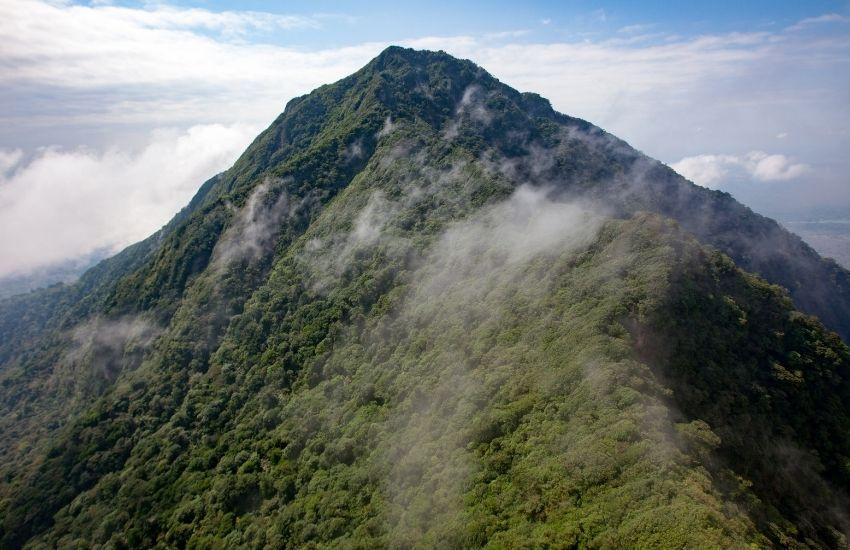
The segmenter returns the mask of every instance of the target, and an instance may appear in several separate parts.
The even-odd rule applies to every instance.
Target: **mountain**
[[[515,92],[472,63],[441,53],[391,47],[354,75],[293,100],[230,169],[204,183],[191,203],[158,233],[88,270],[79,281],[0,301],[0,535],[4,547],[503,547],[847,547],[850,476],[850,389],[850,283],[847,271],[820,257],[800,239],[722,193],[698,187],[588,122],[557,113],[540,95]]]

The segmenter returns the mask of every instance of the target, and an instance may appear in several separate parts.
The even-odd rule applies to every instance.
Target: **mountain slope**
[[[846,545],[848,348],[814,319],[795,312],[782,290],[738,269],[733,262],[789,289],[794,304],[848,335],[847,272],[822,259],[792,235],[723,194],[696,187],[585,121],[558,114],[539,96],[517,93],[474,65],[443,54],[390,48],[353,76],[294,100],[231,169],[207,182],[192,203],[157,235],[93,269],[79,282],[0,304],[0,402],[2,406],[3,540],[7,546],[80,546],[351,545],[533,545],[555,540],[597,546],[737,546],[749,543],[832,547]]]

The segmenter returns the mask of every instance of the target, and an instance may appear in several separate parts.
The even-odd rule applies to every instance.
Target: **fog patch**
[[[540,182],[542,176],[556,165],[555,152],[535,143],[531,143],[525,146],[527,154],[516,157],[507,157],[493,151],[482,159],[483,166],[490,172],[498,174],[512,181],[525,180]]]
[[[392,164],[401,160],[407,161],[399,183],[405,192],[391,197],[383,190],[375,190],[350,221],[350,228],[346,231],[328,235],[315,235],[308,239],[297,257],[304,268],[312,291],[322,293],[333,287],[350,269],[358,257],[365,257],[368,251],[380,247],[385,255],[391,257],[405,256],[410,250],[411,244],[407,231],[400,226],[401,219],[427,200],[439,200],[455,211],[469,199],[469,190],[464,186],[468,176],[467,171],[471,165],[465,161],[458,161],[444,168],[437,169],[425,165],[427,158],[425,150],[410,154],[415,145],[411,143],[401,143],[376,160],[380,166],[387,169]]]
[[[391,116],[387,115],[384,122],[383,127],[376,134],[376,138],[379,139],[392,133],[397,129],[398,124],[393,121]]]
[[[362,159],[364,156],[364,149],[363,142],[362,138],[358,138],[347,146],[344,151],[343,156],[345,162],[350,163],[356,160]]]
[[[506,155],[498,149],[491,149],[481,156],[481,165],[488,173],[502,177],[513,182],[521,182],[561,189],[577,196],[586,191],[589,184],[595,184],[609,192],[612,186],[633,187],[641,179],[634,169],[637,161],[643,157],[619,139],[597,128],[585,128],[579,125],[563,125],[556,133],[545,140],[530,137],[527,132],[508,132],[502,146],[520,154]],[[615,159],[624,165],[629,164],[629,169],[620,172],[611,165],[609,173],[600,173],[588,170],[589,166],[578,159],[597,157],[601,155]],[[607,200],[624,198],[608,196]]]
[[[455,111],[455,116],[443,132],[443,138],[450,140],[456,138],[459,132],[460,125],[465,122],[474,122],[486,127],[490,125],[493,119],[493,115],[487,108],[485,104],[488,95],[483,92],[480,86],[473,84],[466,88],[459,102]]]
[[[428,86],[422,84],[418,84],[413,91],[418,94],[429,100],[434,101],[434,94]]]
[[[471,85],[465,89],[457,110],[457,114],[467,116],[471,119],[482,123],[488,126],[492,120],[492,115],[488,110],[484,104],[486,96],[478,85]]]
[[[819,519],[826,517],[840,532],[831,530],[830,534],[835,540],[837,547],[846,547],[850,533],[850,514],[847,509],[850,503],[846,494],[840,490],[836,490],[822,477],[824,467],[815,451],[804,450],[790,440],[778,439],[767,444],[764,453],[768,458],[764,464],[771,464],[776,475],[775,484],[798,499],[794,511],[803,520],[811,525],[816,525]]]
[[[150,320],[142,316],[127,315],[112,319],[96,317],[77,326],[70,330],[69,335],[71,343],[70,348],[63,357],[59,364],[73,368],[76,373],[87,379],[111,382],[122,372],[135,369],[140,365],[145,355],[163,329]]]
[[[337,282],[349,267],[358,253],[374,246],[379,243],[388,224],[396,218],[402,206],[400,202],[388,201],[382,191],[375,191],[370,196],[366,204],[357,214],[352,223],[350,231],[334,235],[314,237],[307,241],[298,258],[307,269],[312,291],[322,292]],[[401,242],[406,243],[401,237],[395,237]]]
[[[595,238],[603,218],[586,207],[573,203],[556,202],[550,199],[546,189],[521,185],[507,201],[485,209],[470,220],[450,228],[438,243],[436,248],[425,262],[429,274],[426,284],[419,290],[436,294],[454,285],[462,278],[486,280],[502,276],[513,268],[520,267],[536,256],[567,252],[589,244]]]
[[[433,350],[425,343],[443,338],[463,339],[470,329],[484,326],[498,334],[505,303],[523,303],[548,291],[551,278],[546,270],[536,271],[536,266],[551,265],[551,259],[573,253],[595,241],[605,217],[587,205],[557,201],[549,189],[521,186],[506,200],[477,211],[473,216],[450,226],[423,257],[407,293],[395,314],[385,317],[385,326],[373,335],[392,334],[395,326],[414,327],[414,333],[397,336],[403,346],[422,346],[417,364],[402,367],[407,372],[414,370],[415,387],[395,390],[408,397],[396,405],[388,421],[391,438],[382,451],[390,470],[383,488],[390,506],[387,519],[392,543],[403,545],[437,540],[452,530],[449,520],[462,516],[464,495],[478,464],[468,447],[472,437],[471,419],[488,406],[491,389],[484,382],[488,370],[479,367],[467,345],[436,345]]]
[[[290,202],[287,194],[282,188],[285,180],[267,179],[253,189],[245,204],[235,215],[230,225],[216,245],[213,255],[213,266],[217,271],[235,263],[245,261],[250,263],[256,261],[270,249],[283,219],[291,215],[298,205]]]
[[[415,143],[411,141],[404,141],[397,144],[388,151],[380,156],[378,160],[379,166],[386,169],[388,167],[400,159],[409,158],[415,146]]]

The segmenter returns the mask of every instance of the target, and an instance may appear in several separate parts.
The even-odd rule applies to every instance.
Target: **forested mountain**
[[[0,535],[7,548],[454,547],[847,547],[850,530],[850,352],[850,282],[847,271],[820,257],[798,238],[724,194],[698,187],[590,123],[555,112],[544,98],[509,88],[472,63],[441,53],[391,47],[352,76],[293,100],[232,167],[204,184],[192,202],[158,233],[92,268],[79,281],[0,301]]]

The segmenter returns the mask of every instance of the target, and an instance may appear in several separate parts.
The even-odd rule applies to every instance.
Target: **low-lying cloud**
[[[223,268],[232,263],[245,260],[252,262],[258,259],[269,250],[284,218],[293,215],[299,203],[291,204],[288,195],[282,187],[286,180],[267,179],[253,189],[246,203],[236,214],[230,226],[216,245],[214,253],[213,265],[219,269]]]
[[[505,201],[481,209],[468,219],[454,223],[435,242],[414,274],[410,290],[394,316],[386,320],[387,325],[420,328],[419,338],[430,343],[447,334],[467,333],[463,323],[470,329],[486,325],[498,332],[503,305],[515,302],[521,304],[548,291],[553,281],[548,271],[528,269],[537,258],[575,252],[595,241],[604,216],[584,205],[553,200],[545,188],[521,186]],[[389,506],[390,539],[404,545],[399,533],[439,533],[447,519],[462,510],[464,489],[477,466],[467,447],[470,436],[470,420],[489,403],[482,370],[476,370],[468,348],[453,346],[442,348],[438,345],[435,350],[423,351],[420,364],[405,369],[422,369],[414,379],[420,397],[398,403],[388,421],[393,437],[382,451],[391,467],[384,489]],[[391,330],[374,332],[392,334]]]
[[[357,214],[353,221],[350,231],[323,237],[315,237],[309,240],[300,254],[298,259],[307,267],[313,291],[324,291],[337,282],[352,262],[358,251],[374,246],[382,241],[386,244],[391,243],[398,246],[406,246],[406,241],[399,236],[389,237],[383,233],[387,225],[397,217],[404,204],[387,200],[382,192],[376,190],[370,196],[366,204]]]
[[[492,115],[487,108],[485,102],[487,97],[478,85],[470,85],[465,90],[455,110],[455,118],[448,124],[443,133],[444,138],[449,140],[454,139],[457,135],[461,124],[465,122],[476,124],[487,127],[492,121]]]
[[[110,319],[102,317],[96,317],[74,327],[69,333],[71,344],[62,359],[62,365],[77,367],[85,367],[77,373],[82,376],[111,381],[124,371],[134,369],[139,366],[145,354],[162,331],[162,329],[143,316],[129,315]]]
[[[25,273],[34,269],[82,256],[104,248],[116,251],[153,233],[186,204],[205,180],[230,166],[255,134],[256,128],[239,125],[206,125],[192,127],[185,131],[159,130],[152,133],[146,145],[136,151],[116,148],[99,151],[82,148],[70,150],[50,148],[41,149],[30,159],[15,151],[3,151],[0,161],[7,161],[6,176],[0,170],[0,276]]]
[[[510,276],[514,268],[520,267],[535,257],[543,254],[562,253],[587,245],[595,238],[603,218],[586,207],[573,203],[556,202],[550,199],[546,189],[521,185],[508,200],[485,209],[468,221],[460,223],[448,229],[424,263],[423,271],[427,276],[420,286],[419,292],[431,293],[435,299],[463,279],[481,284],[498,276]],[[451,300],[456,304],[463,300]]]

